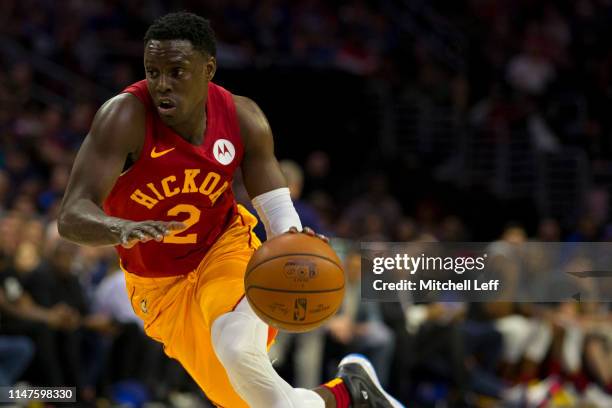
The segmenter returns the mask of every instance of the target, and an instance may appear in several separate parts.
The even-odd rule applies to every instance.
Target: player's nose
[[[161,94],[167,93],[171,91],[171,89],[169,81],[166,75],[160,75],[155,87],[156,91]]]

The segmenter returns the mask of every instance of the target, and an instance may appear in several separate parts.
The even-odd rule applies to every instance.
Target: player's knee
[[[223,362],[228,356],[229,340],[229,332],[231,329],[231,321],[226,317],[229,315],[222,315],[215,320],[211,328],[211,341],[215,352],[218,358]]]
[[[248,333],[252,331],[250,327],[251,323],[237,312],[233,312],[221,316],[215,320],[211,329],[211,335],[214,350],[218,358],[228,372],[242,372],[251,368],[257,360],[268,358],[263,351],[258,349],[253,339],[248,338]]]

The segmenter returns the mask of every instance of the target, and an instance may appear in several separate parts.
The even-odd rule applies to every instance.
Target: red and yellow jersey
[[[128,92],[139,98],[146,108],[146,128],[143,148],[139,158],[129,169],[120,176],[103,204],[107,215],[135,221],[154,220],[183,222],[187,226],[186,230],[174,232],[161,242],[152,241],[140,243],[129,249],[120,246],[116,247],[124,268],[135,275],[150,277],[182,275],[194,270],[212,245],[226,229],[237,213],[234,195],[231,187],[234,172],[241,163],[244,151],[235,107],[231,93],[221,87],[210,82],[206,107],[207,122],[203,143],[199,146],[192,145],[163,123],[151,99],[145,79],[126,88],[123,92]]]

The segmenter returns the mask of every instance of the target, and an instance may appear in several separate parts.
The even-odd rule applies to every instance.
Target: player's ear
[[[204,66],[205,74],[207,81],[211,81],[215,75],[217,66],[216,59],[215,57],[209,57],[208,60]]]

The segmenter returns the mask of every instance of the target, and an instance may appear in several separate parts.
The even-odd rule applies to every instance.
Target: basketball
[[[255,313],[270,326],[289,332],[305,332],[318,327],[335,314],[343,301],[345,281],[344,272],[339,259],[332,247],[318,238],[301,233],[285,233],[267,241],[255,252],[247,266],[245,277],[245,288],[246,296]]]

